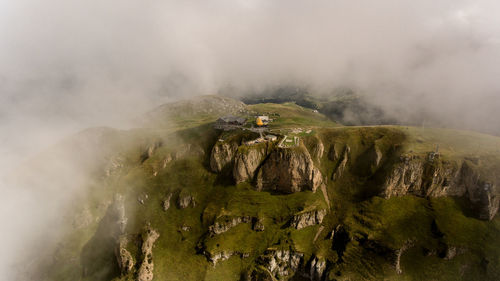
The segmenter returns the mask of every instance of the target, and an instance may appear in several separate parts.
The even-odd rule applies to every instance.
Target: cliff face
[[[269,157],[264,163],[258,173],[257,178],[257,189],[262,190],[277,191],[285,193],[290,193],[299,192],[305,190],[310,190],[315,191],[322,183],[322,176],[320,171],[315,166],[311,156],[305,147],[301,146],[291,149],[277,149],[271,153]]]
[[[239,183],[247,181],[252,182],[255,178],[257,190],[275,191],[283,193],[292,193],[307,190],[315,191],[321,185],[323,181],[321,172],[316,168],[312,157],[306,148],[302,145],[295,148],[273,148],[271,143],[265,143],[254,145],[243,145],[239,147],[235,142],[223,142],[219,141],[215,145],[212,150],[210,161],[211,169],[215,172],[219,173],[223,171],[232,169],[232,175],[235,183]],[[315,147],[314,153],[318,159],[323,155],[323,145],[320,144]]]
[[[238,148],[238,144],[234,142],[228,142],[218,141],[212,149],[210,160],[210,167],[213,172],[222,172],[226,167],[230,167],[233,165],[236,152]]]
[[[256,172],[259,167],[265,158],[268,154],[269,150],[269,146],[265,144],[261,145],[258,145],[243,151],[238,151],[235,158],[235,163],[233,171],[233,176],[237,184],[245,181],[249,181],[253,180]]]
[[[499,198],[496,191],[496,184],[485,180],[477,170],[473,168],[473,164],[467,160],[463,161],[442,161],[438,159],[413,155],[401,156],[399,162],[395,164],[385,182],[383,188],[381,195],[387,199],[394,196],[415,195],[425,197],[456,196],[466,196],[474,206],[478,214],[478,218],[491,220],[498,211],[499,202]]]

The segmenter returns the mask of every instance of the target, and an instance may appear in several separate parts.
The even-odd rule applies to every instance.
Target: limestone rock
[[[143,193],[140,194],[137,198],[138,202],[143,205],[145,204],[149,197],[148,194],[143,192]]]
[[[254,221],[252,227],[253,230],[256,231],[264,231],[265,229],[265,227],[263,223],[261,218],[254,218],[253,221]]]
[[[172,195],[172,193],[169,193],[163,201],[162,204],[163,210],[166,211],[170,208],[170,202]]]
[[[73,220],[73,227],[76,229],[80,229],[86,227],[91,224],[94,220],[94,219],[90,210],[88,206],[85,206],[81,212],[77,213]]]
[[[327,265],[326,260],[323,258],[319,258],[315,256],[314,255],[309,264],[309,268],[308,277],[313,281],[319,281],[323,280],[323,276],[324,276]]]
[[[143,234],[143,241],[141,250],[143,259],[138,272],[137,277],[137,281],[152,281],[154,276],[153,273],[154,267],[153,258],[153,254],[152,250],[155,242],[159,237],[159,233],[155,230],[148,226]]]
[[[231,217],[227,216],[222,218],[217,219],[215,223],[213,225],[209,226],[209,231],[211,235],[217,235],[223,233],[236,226],[242,223],[247,223],[251,222],[252,218],[248,216],[241,216]]]
[[[147,147],[143,152],[140,157],[141,163],[145,162],[148,159],[152,157],[155,151],[163,145],[163,143],[161,140],[157,140],[155,141],[147,146]]]
[[[236,183],[239,183],[250,180],[250,181],[254,179],[255,174],[258,168],[267,155],[268,153],[268,148],[267,144],[262,144],[246,148],[242,153],[242,151],[238,151],[235,158],[235,162],[233,170],[233,176]]]
[[[284,148],[273,151],[261,167],[257,176],[257,190],[263,190],[276,191],[284,193],[292,193],[307,190],[315,191],[323,183],[321,172],[316,168],[308,151],[302,146],[295,148]]]
[[[343,174],[345,170],[347,164],[349,160],[350,148],[351,147],[347,146],[344,148],[344,152],[342,154],[342,158],[331,177],[333,181],[334,181],[340,178]]]
[[[128,220],[125,214],[125,210],[124,199],[122,195],[120,194],[116,194],[114,200],[112,207],[112,211],[116,219],[116,223],[118,226],[119,232],[116,236],[116,237],[124,233],[126,225]]]
[[[291,226],[297,229],[301,229],[306,227],[309,226],[320,224],[325,216],[327,212],[326,210],[313,210],[315,211],[303,212],[295,215],[292,219]]]
[[[226,169],[231,169],[234,162],[235,155],[238,149],[238,143],[233,142],[218,141],[212,149],[210,160],[210,167],[213,172],[219,173]]]
[[[119,239],[115,254],[116,256],[121,275],[124,276],[131,272],[132,271],[135,264],[135,262],[131,254],[126,248],[126,246],[128,242],[128,240],[126,236],[122,235]]]
[[[219,261],[223,261],[229,259],[229,258],[237,253],[230,251],[222,251],[214,254],[208,253],[209,252],[205,252],[205,254],[207,257],[212,263],[214,267],[216,266]]]
[[[404,252],[411,248],[414,245],[412,241],[411,240],[407,240],[400,249],[396,250],[395,254],[396,256],[395,262],[394,264],[397,274],[402,274],[401,263],[400,263],[402,255],[404,254]]]
[[[303,260],[303,254],[289,250],[267,250],[264,255],[259,258],[258,262],[261,264],[278,279],[294,275],[297,271]]]
[[[190,194],[188,194],[181,192],[179,195],[177,204],[179,208],[183,209],[189,207],[194,207],[196,206],[196,202],[194,197]]]
[[[313,145],[311,154],[313,158],[317,160],[318,161],[320,161],[323,156],[325,148],[323,142],[318,138],[314,138],[315,141]]]
[[[430,161],[426,157],[422,157],[414,155],[406,155],[400,157],[400,162],[395,164],[383,187],[382,196],[388,198],[395,196],[402,196],[410,194],[425,197],[456,196],[467,196],[480,219],[491,220],[498,212],[500,197],[495,182],[485,181],[473,164],[467,160],[462,162],[450,162],[437,159]]]
[[[114,157],[108,162],[106,166],[105,171],[106,176],[110,176],[116,173],[122,168],[123,168],[124,164],[123,165],[124,159],[122,158],[123,157],[117,156],[115,157]]]

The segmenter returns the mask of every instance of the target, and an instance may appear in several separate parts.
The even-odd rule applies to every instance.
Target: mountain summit
[[[294,103],[259,103],[251,105],[219,96],[206,96],[197,99],[162,105],[144,116],[140,121],[141,127],[126,131],[99,128],[100,137],[86,143],[86,149],[93,149],[100,157],[88,174],[89,179],[69,205],[64,207],[63,234],[56,245],[48,250],[50,260],[32,260],[25,277],[46,280],[342,280],[495,280],[500,274],[500,220],[498,214],[500,191],[500,138],[472,132],[443,129],[391,126],[364,126],[346,127],[329,119],[315,110],[302,107]],[[228,115],[239,117],[242,122],[214,127],[217,119]],[[269,121],[264,125],[255,123],[258,117]],[[45,172],[57,178],[58,170]],[[64,145],[70,147],[78,142],[67,141]]]

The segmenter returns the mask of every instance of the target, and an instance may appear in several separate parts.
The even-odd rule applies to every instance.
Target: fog
[[[436,0],[430,1],[391,0],[381,1],[267,1],[259,0],[195,1],[25,0],[0,0],[0,175],[9,173],[30,157],[64,137],[91,126],[107,126],[127,128],[131,119],[162,103],[189,96],[218,93],[220,89],[233,88],[235,96],[250,89],[256,91],[281,85],[306,86],[312,93],[325,94],[337,87],[350,87],[388,112],[405,120],[424,115],[444,126],[498,133],[500,114],[500,5],[497,1]],[[36,210],[36,196],[31,193],[14,192],[15,187],[3,185],[1,189],[12,196],[1,196],[2,221],[7,221],[2,230],[3,241],[15,238],[17,230],[30,223],[30,214]],[[12,247],[2,252],[1,264],[20,248]],[[27,210],[18,217],[10,214],[21,204]]]

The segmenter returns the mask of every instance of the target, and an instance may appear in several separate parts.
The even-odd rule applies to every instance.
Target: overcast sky
[[[230,0],[224,1],[40,0],[0,0],[0,148],[1,158],[10,162],[18,158],[18,152],[28,154],[52,143],[63,136],[89,126],[103,125],[124,126],[124,121],[174,97],[214,93],[220,88],[230,85],[236,89],[259,88],[279,84],[305,85],[319,92],[342,86],[354,87],[391,111],[407,113],[426,107],[434,117],[450,120],[451,125],[489,129],[498,127],[500,99],[500,4],[496,1],[437,0],[427,1],[394,0],[378,1],[262,1]]]
[[[0,177],[26,158],[66,136],[90,126],[126,127],[128,120],[166,101],[187,96],[217,93],[218,89],[232,87],[236,91],[280,85],[301,85],[319,93],[326,93],[339,86],[352,87],[380,106],[403,119],[420,112],[446,125],[485,131],[500,131],[500,2],[491,0],[400,0],[366,1],[349,0],[309,1],[281,0],[174,1],[164,0],[0,0]],[[0,256],[0,276],[7,276],[8,265],[32,236],[44,225],[43,214],[52,211],[55,199],[5,186],[0,183],[2,194],[0,201],[2,241],[9,241]]]

